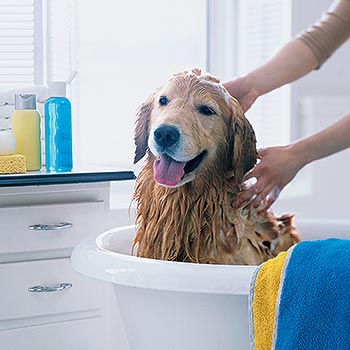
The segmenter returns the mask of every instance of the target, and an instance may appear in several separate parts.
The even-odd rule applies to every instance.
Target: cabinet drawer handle
[[[55,230],[62,230],[71,228],[74,225],[71,223],[64,222],[60,223],[51,225],[39,224],[32,225],[28,227],[31,230],[35,230],[39,231],[44,230],[48,231]]]
[[[28,290],[29,292],[40,293],[57,292],[62,291],[66,289],[72,288],[72,284],[70,283],[61,283],[61,284],[54,286],[35,286],[28,288]]]

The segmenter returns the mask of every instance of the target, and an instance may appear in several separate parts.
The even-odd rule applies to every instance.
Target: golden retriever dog
[[[233,208],[231,204],[240,188],[243,176],[248,171],[256,164],[257,156],[255,135],[251,125],[245,117],[238,102],[229,94],[216,78],[208,74],[202,75],[200,69],[194,69],[173,76],[165,85],[155,91],[139,109],[135,129],[135,164],[145,157],[145,162],[137,179],[133,199],[136,203],[136,223],[137,229],[134,241],[138,256],[157,259],[199,263],[255,265],[265,261],[299,241],[297,233],[292,224],[292,215],[287,215],[277,218],[271,211],[261,216],[244,211],[244,206]],[[236,185],[230,185],[228,179],[233,173]]]

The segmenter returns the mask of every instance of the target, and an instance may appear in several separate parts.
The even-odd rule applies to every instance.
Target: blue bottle
[[[47,172],[67,172],[71,171],[73,166],[72,153],[72,131],[71,108],[71,103],[66,97],[66,82],[53,82],[49,87],[49,97],[45,102],[44,108],[45,110],[45,146],[46,168]]]

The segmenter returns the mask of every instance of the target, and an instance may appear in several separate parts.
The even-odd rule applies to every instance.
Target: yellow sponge
[[[16,154],[12,155],[1,155],[0,158],[0,174],[2,174],[26,173],[26,160],[24,155],[19,154]]]

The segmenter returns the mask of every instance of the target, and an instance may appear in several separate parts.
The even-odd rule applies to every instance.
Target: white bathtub
[[[101,280],[112,282],[124,323],[130,348],[130,350],[229,350],[245,350],[249,348],[248,327],[248,298],[250,278],[256,267],[250,266],[210,265],[161,261],[130,256],[132,240],[135,232],[133,225],[110,230],[93,239],[83,242],[74,249],[72,256],[73,268],[85,275]]]
[[[141,258],[130,256],[132,240],[135,232],[133,225],[110,230],[93,239],[85,241],[74,249],[72,257],[73,267],[83,274],[101,280],[112,282],[127,333],[130,350],[245,350],[249,349],[248,322],[248,297],[250,280],[256,266],[211,265],[171,262]],[[320,225],[306,223],[297,227],[303,239],[320,239],[330,237],[349,238],[350,227],[348,223],[344,225]]]

